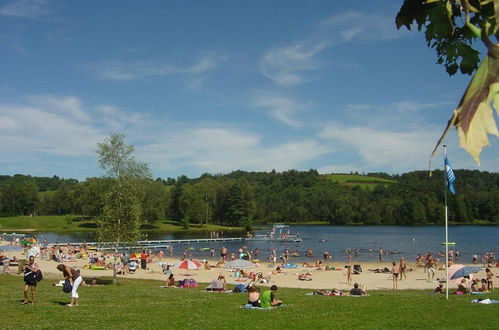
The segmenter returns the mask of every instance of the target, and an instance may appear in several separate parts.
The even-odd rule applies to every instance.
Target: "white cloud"
[[[156,62],[129,62],[109,61],[91,65],[96,73],[98,78],[104,80],[110,80],[125,81],[151,77],[158,77],[176,75],[181,75],[196,76],[204,74],[218,67],[221,62],[226,59],[222,56],[217,56],[210,54],[201,58],[197,61],[189,65],[184,65]]]
[[[88,155],[93,153],[97,142],[102,140],[103,136],[94,128],[74,118],[65,116],[59,113],[46,110],[41,107],[0,105],[0,116],[7,118],[11,126],[0,131],[0,153],[5,157],[10,154],[27,153],[35,153],[40,152],[55,155],[73,156]]]
[[[62,114],[66,114],[76,119],[88,121],[89,119],[88,114],[83,111],[81,102],[78,98],[70,96],[62,97],[58,97],[51,95],[41,95],[36,96],[31,96],[30,99],[34,105],[39,106],[45,108],[51,109],[51,111],[56,111]]]
[[[180,168],[195,168],[199,173],[203,172],[220,173],[239,169],[256,171],[283,170],[298,168],[303,164],[321,155],[330,152],[330,148],[312,140],[286,142],[272,146],[264,146],[263,138],[255,134],[237,129],[224,127],[201,127],[176,130],[157,138],[156,142],[137,148],[141,158],[150,160],[153,166],[160,170],[172,170]]]
[[[218,173],[240,169],[247,170],[283,170],[299,168],[317,157],[331,152],[331,147],[324,145],[313,139],[302,140],[286,140],[272,144],[265,141],[264,137],[247,130],[232,127],[228,124],[191,123],[185,124],[160,120],[141,113],[127,113],[113,105],[87,105],[79,98],[72,96],[59,97],[51,95],[41,95],[34,97],[28,97],[23,104],[0,104],[0,159],[9,159],[9,164],[14,164],[21,159],[20,167],[27,160],[37,162],[42,159],[50,159],[52,164],[64,162],[71,163],[75,157],[95,157],[96,144],[103,141],[110,132],[126,132],[127,142],[136,146],[138,159],[149,163],[154,171],[175,171],[197,173],[209,172]]]
[[[302,40],[285,46],[272,48],[264,52],[259,64],[261,73],[278,85],[285,86],[295,86],[316,79],[312,73],[327,66],[334,66],[343,68],[356,67],[356,63],[323,63],[317,58],[319,54],[331,48],[345,43],[358,41],[363,42],[376,42],[395,39],[406,36],[411,31],[397,31],[393,17],[370,14],[359,12],[347,12],[328,17],[320,21],[317,28],[310,32],[311,36]],[[318,42],[311,40],[323,40]]]
[[[278,85],[288,86],[295,85],[314,79],[307,73],[320,69],[322,65],[315,56],[327,47],[326,41],[314,44],[296,43],[292,45],[283,47],[277,47],[269,50],[264,53],[260,61],[260,69],[261,73]]]
[[[301,104],[289,98],[284,97],[277,94],[264,92],[262,93],[258,93],[253,102],[254,106],[268,109],[268,115],[273,118],[289,126],[294,127],[300,127],[301,125],[300,121],[295,118],[298,112],[308,108],[310,104]]]
[[[340,36],[339,42],[359,41],[368,42],[373,42],[396,39],[407,35],[407,31],[401,31],[397,30],[394,22],[394,18],[390,16],[383,16],[358,12],[349,12],[345,13],[333,15],[319,22],[319,26],[336,36]]]
[[[329,122],[318,135],[322,138],[330,141],[339,147],[356,152],[361,156],[364,162],[364,168],[384,168],[395,169],[399,171],[411,170],[417,168],[425,168],[428,163],[430,153],[438,136],[438,130],[428,127],[423,127],[404,130],[405,129],[394,130],[362,126],[362,124],[348,126],[333,122]]]
[[[27,97],[24,104],[0,104],[0,157],[5,159],[9,155],[35,153],[41,153],[56,156],[87,156],[95,154],[96,144],[102,141],[109,132],[125,130],[129,128],[132,134],[143,129],[145,124],[152,128],[155,124],[150,122],[145,114],[137,113],[126,114],[116,107],[107,105],[96,106],[97,111],[84,107],[82,102],[78,97],[70,96],[39,95]]]
[[[48,14],[49,13],[47,0],[18,0],[2,6],[0,8],[0,15],[7,16],[22,18],[37,18]]]

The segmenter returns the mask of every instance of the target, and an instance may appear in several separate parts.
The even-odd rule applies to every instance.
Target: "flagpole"
[[[449,261],[448,254],[448,217],[447,196],[447,187],[446,170],[445,166],[446,152],[446,145],[443,145],[444,163],[444,169],[443,173],[444,181],[444,189],[445,211],[445,252],[446,280],[446,298],[448,301],[449,297],[449,286],[448,259]]]

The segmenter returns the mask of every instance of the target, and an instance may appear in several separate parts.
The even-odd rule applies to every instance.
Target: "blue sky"
[[[148,162],[155,177],[199,176],[203,173],[225,173],[235,170],[263,171],[314,168],[323,173],[356,171],[398,173],[427,168],[430,154],[466,87],[470,77],[457,75],[449,78],[442,66],[437,65],[435,52],[427,47],[422,33],[395,30],[394,19],[402,1],[391,0],[347,1],[107,1],[2,0],[0,6],[0,173],[7,174],[55,175],[80,179],[104,174],[97,165],[96,145],[112,132],[126,133],[126,143],[135,145],[137,159]],[[498,171],[499,140],[491,136],[492,146],[483,150],[481,167],[477,166],[466,152],[459,148],[454,129],[447,139],[449,157],[454,167]],[[442,164],[440,153],[433,162],[437,168]]]

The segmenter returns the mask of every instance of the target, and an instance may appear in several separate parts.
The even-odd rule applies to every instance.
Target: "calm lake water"
[[[364,226],[343,227],[337,226],[290,226],[291,234],[299,233],[303,241],[299,243],[282,243],[262,241],[247,241],[247,247],[251,249],[259,248],[261,252],[260,259],[265,259],[273,247],[280,253],[285,249],[299,252],[301,258],[293,258],[292,261],[302,261],[308,248],[313,249],[315,256],[320,257],[326,249],[333,255],[333,261],[346,261],[346,249],[359,249],[360,253],[358,256],[353,256],[353,261],[377,261],[379,248],[398,254],[389,254],[384,257],[385,261],[397,260],[402,256],[406,257],[409,261],[413,261],[418,253],[425,253],[429,251],[435,254],[446,249],[441,244],[445,239],[444,227]],[[456,242],[455,250],[459,250],[462,262],[471,262],[472,255],[476,254],[480,256],[485,252],[492,251],[499,251],[499,227],[487,226],[455,226],[449,228],[449,242]],[[230,252],[235,252],[246,242],[228,242],[177,244],[173,245],[175,255],[180,255],[187,248],[193,257],[209,258],[209,251],[201,251],[202,248],[215,248],[217,257],[221,247],[226,246]],[[86,232],[69,234],[51,233],[36,233],[38,240],[42,242],[45,238],[50,242],[72,242],[95,241],[95,234]],[[206,234],[183,236],[169,234],[156,234],[148,234],[148,239],[166,239],[209,238]],[[266,230],[255,231],[255,234],[266,234]],[[318,240],[327,240],[322,243]]]

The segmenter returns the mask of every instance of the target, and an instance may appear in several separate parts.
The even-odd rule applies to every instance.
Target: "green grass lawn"
[[[328,180],[341,184],[351,186],[358,186],[364,189],[368,189],[370,190],[374,188],[378,184],[382,184],[386,185],[395,183],[398,181],[392,180],[362,175],[348,174],[331,174],[329,175],[324,175],[323,177]]]
[[[8,230],[11,231],[33,229],[36,231],[51,232],[71,232],[96,231],[95,223],[89,220],[77,221],[79,218],[75,216],[73,221],[70,224],[66,223],[66,216],[19,216],[15,217],[0,217],[0,232]],[[143,226],[143,231],[154,232],[194,233],[199,232],[222,231],[226,233],[231,232],[243,232],[245,228],[237,227],[228,227],[209,224],[199,225],[201,224],[191,224],[190,229],[185,229],[171,221],[164,220],[155,222],[153,226]]]
[[[247,295],[243,293],[236,294],[210,293],[204,291],[205,285],[197,289],[161,289],[159,281],[131,280],[120,280],[118,286],[108,285],[79,288],[80,307],[71,308],[64,306],[71,298],[58,287],[52,287],[50,279],[44,279],[38,286],[38,301],[36,305],[21,305],[23,281],[21,277],[0,275],[0,309],[3,315],[0,327],[4,329],[38,328],[63,329],[182,329],[186,328],[205,329],[372,329],[412,329],[417,328],[440,329],[498,329],[499,305],[481,305],[469,303],[475,296],[452,296],[448,302],[444,296],[435,296],[422,291],[386,291],[370,292],[370,296],[361,298],[345,297],[305,296],[312,290],[289,289],[282,288],[278,290],[277,297],[284,300],[286,306],[271,310],[246,310],[239,307],[246,302]],[[499,293],[485,295],[499,300]]]

